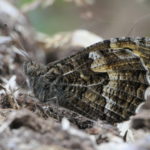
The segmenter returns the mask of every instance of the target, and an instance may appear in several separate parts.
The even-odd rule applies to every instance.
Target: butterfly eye
[[[35,65],[32,61],[28,61],[24,63],[24,70],[26,75],[29,76],[34,76],[36,74],[37,66],[38,65]]]
[[[45,76],[45,78],[49,81],[54,81],[52,80],[56,79],[56,75],[53,74]]]

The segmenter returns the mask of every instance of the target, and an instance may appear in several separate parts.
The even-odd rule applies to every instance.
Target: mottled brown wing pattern
[[[26,63],[25,67],[25,71],[28,76],[33,90],[36,97],[37,97],[44,102],[49,101],[57,103],[62,106],[69,109],[81,114],[91,119],[95,120],[100,119],[105,120],[111,123],[120,122],[127,119],[134,114],[136,109],[140,103],[144,102],[144,95],[145,91],[149,84],[147,78],[147,70],[143,64],[139,56],[133,53],[133,45],[136,46],[134,40],[128,38],[126,39],[116,39],[112,41],[108,40],[91,46],[76,54],[65,59],[49,65],[47,66],[41,66],[30,62]],[[116,45],[120,43],[120,45]]]
[[[129,48],[133,53],[137,55],[143,60],[145,65],[147,66],[149,71],[150,71],[150,62],[149,64],[150,60],[150,38],[148,37],[144,37],[142,38],[138,37],[134,39],[135,38],[131,38],[127,37],[129,38],[116,38],[111,40],[111,42],[110,47],[113,48],[117,48],[115,49],[122,48]]]

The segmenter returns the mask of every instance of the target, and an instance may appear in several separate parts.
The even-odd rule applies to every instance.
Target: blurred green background
[[[75,6],[71,3],[67,3],[62,0],[56,0],[54,4],[53,5],[46,8],[39,7],[27,13],[30,19],[30,20],[33,25],[37,30],[45,33],[51,35],[55,33],[64,31],[73,30],[77,28],[78,28],[79,22],[82,21],[78,16],[77,18],[77,14],[80,15]],[[29,3],[27,2],[31,2],[34,0],[22,0],[18,2],[18,6],[20,6],[20,7],[24,4]],[[76,15],[76,16],[74,15],[75,13]]]
[[[56,0],[53,4],[45,8],[40,6],[32,10],[27,13],[31,22],[36,29],[41,32],[51,35],[60,32],[73,30],[78,29],[86,29],[95,33],[103,37],[104,38],[108,38],[122,36],[150,36],[149,28],[150,22],[150,0],[93,0],[93,4],[87,4],[79,6],[74,2],[67,2],[64,0]],[[31,0],[21,0],[16,2],[20,8],[25,4],[33,1]],[[79,0],[82,1],[87,1],[85,0]],[[134,25],[132,32],[131,30]]]

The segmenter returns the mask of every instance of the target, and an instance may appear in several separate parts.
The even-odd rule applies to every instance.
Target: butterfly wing
[[[58,84],[59,88],[58,92],[63,91],[61,94],[62,98],[60,102],[63,106],[78,112],[90,118],[95,119],[104,119],[111,122],[119,122],[127,119],[134,114],[137,107],[140,103],[144,101],[144,94],[146,89],[148,85],[147,76],[147,71],[140,59],[140,58],[133,53],[127,48],[111,48],[111,44],[109,41],[105,41],[105,42],[94,45],[77,54],[59,62],[55,66],[60,73],[60,69],[62,77]]]

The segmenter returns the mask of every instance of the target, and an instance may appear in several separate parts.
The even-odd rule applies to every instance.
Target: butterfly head
[[[36,63],[32,61],[28,61],[24,63],[24,70],[26,75],[27,75],[29,82],[31,88],[36,98],[37,97],[40,101],[44,102],[49,100],[50,99],[51,101],[55,101],[56,93],[56,86],[59,81],[58,75],[54,74],[54,72],[52,71],[56,70],[52,68],[48,73],[46,66],[39,64]]]

